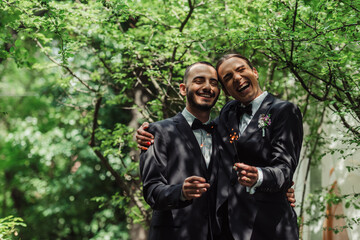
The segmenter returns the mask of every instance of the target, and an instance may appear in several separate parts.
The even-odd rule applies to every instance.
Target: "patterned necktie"
[[[203,124],[200,120],[196,119],[195,119],[192,124],[191,129],[194,130],[199,129],[203,129],[208,133],[212,133],[214,129],[214,124],[211,123],[207,124]]]

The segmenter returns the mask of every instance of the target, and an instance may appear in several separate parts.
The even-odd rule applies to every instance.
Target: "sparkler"
[[[237,148],[236,145],[237,147],[237,143],[236,141],[238,140],[239,136],[236,131],[235,132],[233,128],[232,131],[233,132],[229,134],[230,138],[229,142],[234,146],[235,153],[236,155],[237,161],[236,160],[233,166],[234,171],[236,171],[238,176],[240,177],[240,173],[241,169],[237,169],[239,168],[235,165],[238,161],[239,164],[240,162],[240,160]],[[251,180],[248,178],[246,179],[249,179],[245,181],[247,181]]]
[[[229,140],[230,144],[234,147],[235,154],[237,159],[238,160],[234,162],[240,162],[238,153],[236,145],[236,141],[238,140],[239,136],[239,134],[232,128],[231,132],[229,136]],[[236,172],[237,168],[234,164],[233,168]]]

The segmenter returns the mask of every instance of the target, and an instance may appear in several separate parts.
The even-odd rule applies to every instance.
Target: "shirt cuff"
[[[246,191],[250,194],[254,194],[256,190],[257,187],[261,186],[261,185],[263,181],[263,173],[261,169],[262,168],[257,167],[258,171],[258,179],[256,183],[251,187],[246,187]]]
[[[186,201],[188,199],[185,198],[183,193],[181,189],[181,193],[180,200],[182,201]]]

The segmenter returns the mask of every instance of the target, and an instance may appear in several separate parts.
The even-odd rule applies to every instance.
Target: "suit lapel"
[[[188,123],[181,113],[178,113],[173,119],[176,124],[179,134],[189,150],[189,152],[183,154],[193,154],[194,156],[194,161],[199,161],[201,169],[202,173],[203,172],[204,176],[207,176],[207,169],[205,161],[199,145],[194,134],[193,133]]]
[[[211,184],[215,181],[217,173],[218,165],[218,145],[219,147],[217,140],[216,133],[215,131],[212,135],[212,151],[209,165],[207,171],[208,175],[206,175],[210,178],[209,183],[211,183]]]
[[[227,126],[226,124],[229,133],[234,134],[234,133],[237,134],[239,133],[239,119],[238,121],[237,116],[234,105],[235,106],[237,104],[234,104],[229,112],[227,122]],[[230,136],[228,136],[229,138],[230,140]]]
[[[254,115],[250,122],[243,133],[243,134],[240,135],[239,140],[240,142],[244,142],[248,139],[255,133],[257,132],[259,128],[258,125],[259,118],[261,114],[266,114],[275,98],[269,93],[266,97],[262,103],[260,107]]]

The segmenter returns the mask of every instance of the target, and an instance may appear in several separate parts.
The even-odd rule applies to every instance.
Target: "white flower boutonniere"
[[[265,114],[261,114],[258,122],[258,127],[261,128],[262,128],[262,137],[265,137],[265,128],[271,125],[271,121],[270,116],[272,115],[268,114],[270,115]]]

